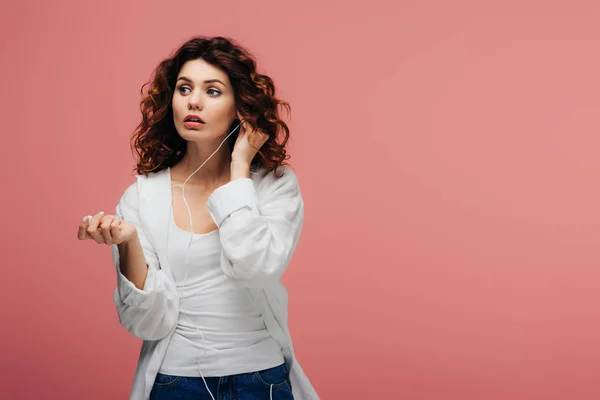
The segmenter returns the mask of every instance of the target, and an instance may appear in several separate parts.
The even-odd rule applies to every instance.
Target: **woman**
[[[287,293],[280,281],[298,242],[304,218],[303,203],[296,176],[284,163],[288,159],[285,148],[289,135],[288,126],[279,118],[278,107],[289,109],[289,105],[275,97],[275,88],[270,77],[257,73],[254,58],[234,41],[224,38],[195,37],[184,44],[172,56],[160,63],[141,102],[143,119],[132,137],[132,144],[138,154],[137,181],[128,188],[120,199],[115,215],[96,214],[84,217],[78,231],[78,238],[112,246],[117,282],[114,298],[120,322],[132,334],[144,340],[130,399],[319,399],[295,358],[287,323]]]

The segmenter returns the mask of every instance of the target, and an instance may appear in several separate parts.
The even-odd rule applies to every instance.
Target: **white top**
[[[221,245],[218,230],[203,234],[191,234],[180,229],[172,218],[170,225],[168,248],[168,259],[180,297],[180,311],[177,326],[169,344],[159,372],[175,376],[216,377],[252,372],[274,367],[284,363],[281,347],[271,336],[267,330],[260,311],[253,302],[247,287],[226,276],[220,268]],[[186,257],[189,246],[189,252],[186,278]]]
[[[246,287],[259,310],[269,333],[280,344],[286,365],[289,369],[293,396],[297,400],[318,400],[319,397],[296,358],[288,326],[288,294],[280,279],[288,266],[299,240],[304,218],[304,204],[296,176],[288,167],[277,169],[284,174],[279,177],[262,169],[247,178],[236,179],[216,189],[209,198],[206,207],[218,228],[221,246],[220,267],[226,276]],[[126,189],[117,206],[116,215],[137,227],[139,239],[149,268],[144,286],[141,291],[121,273],[118,245],[112,245],[112,256],[117,278],[117,285],[113,297],[119,320],[125,329],[143,341],[129,400],[148,400],[157,374],[179,321],[179,296],[168,256],[169,223],[172,217],[172,202],[170,168],[147,175],[137,175],[137,181]]]

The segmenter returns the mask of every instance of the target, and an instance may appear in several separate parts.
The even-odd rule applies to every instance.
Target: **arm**
[[[207,208],[218,227],[223,250],[222,263],[225,274],[236,279],[257,281],[260,286],[266,285],[272,280],[278,280],[284,272],[298,243],[304,219],[304,205],[296,176],[290,169],[284,168],[284,175],[278,179],[271,171],[262,181],[257,192],[253,180],[243,177],[235,179],[215,190],[208,199]]]
[[[160,267],[158,257],[152,245],[144,233],[139,220],[137,184],[133,184],[126,190],[117,207],[116,215],[128,223],[134,225],[137,231],[137,239],[130,242],[126,245],[112,245],[112,254],[117,276],[117,287],[113,297],[120,323],[131,333],[142,340],[157,340],[166,336],[177,322],[178,310],[178,302],[176,294],[167,290],[167,281]]]
[[[131,282],[132,282],[137,289],[143,290],[148,272],[148,266],[137,232],[135,236],[131,241],[118,244],[119,260],[119,264],[120,273]]]

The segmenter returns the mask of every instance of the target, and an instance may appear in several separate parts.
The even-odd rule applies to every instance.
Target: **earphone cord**
[[[217,148],[193,173],[189,175],[187,179],[181,184],[172,185],[171,188],[176,187],[182,187],[182,197],[188,211],[190,227],[190,238],[186,255],[185,264],[185,274],[183,282],[186,282],[188,273],[189,254],[193,238],[193,226],[191,209],[185,197],[185,185],[195,173],[196,173],[217,153],[224,143],[236,130],[241,125],[242,121],[225,137],[225,138]],[[200,368],[200,364],[198,361],[198,370],[206,388],[213,400],[216,400],[209,388]],[[206,340],[200,328],[183,312],[184,316],[194,327],[200,333],[202,340],[206,342]],[[209,346],[204,346],[204,355],[206,352],[206,348],[217,352],[217,349],[212,348]],[[184,298],[182,292],[180,292],[180,306]],[[272,394],[273,384],[270,387],[270,399],[272,400]]]

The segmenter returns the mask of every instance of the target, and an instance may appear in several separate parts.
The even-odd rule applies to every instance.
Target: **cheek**
[[[215,113],[218,117],[218,118],[223,120],[226,121],[236,116],[235,106],[232,101],[229,100],[221,102],[218,106],[219,107],[215,107]]]
[[[181,115],[181,113],[185,112],[184,105],[183,101],[182,101],[181,97],[175,96],[174,95],[172,102],[172,107],[173,113],[176,117]]]

